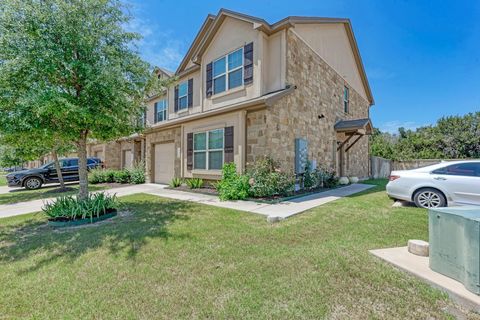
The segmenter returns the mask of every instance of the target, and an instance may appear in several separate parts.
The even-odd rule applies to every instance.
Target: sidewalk
[[[220,201],[217,196],[165,189],[166,185],[152,184],[144,184],[132,186],[112,189],[104,191],[109,194],[115,194],[119,197],[139,193],[144,193],[177,200],[188,201],[225,208],[233,209],[263,215],[270,221],[274,221],[281,220],[321,205],[374,187],[373,185],[359,184],[354,184],[344,187],[302,197],[279,203],[270,204],[251,201]],[[13,216],[40,211],[45,202],[53,199],[44,199],[27,202],[5,205],[0,205],[0,218],[5,217]]]

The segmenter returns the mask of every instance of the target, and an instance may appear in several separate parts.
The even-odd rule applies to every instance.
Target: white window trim
[[[167,121],[168,111],[168,99],[165,98],[160,100],[155,103],[157,107],[154,107],[154,112],[156,112],[156,123]],[[163,120],[159,120],[158,114],[162,112],[163,114]],[[160,110],[159,106],[161,102],[164,102],[164,105],[161,110]]]
[[[244,48],[240,47],[220,57],[213,61],[212,66],[212,76],[214,72],[215,61],[216,62],[224,58],[225,58],[225,71],[221,74],[212,77],[212,85],[213,95],[217,95],[242,87],[244,84]],[[241,85],[234,88],[229,88],[229,74],[235,71],[240,70],[238,69],[242,69],[241,81]],[[230,70],[228,63],[228,56],[233,53],[240,50],[241,50],[241,64],[237,67]],[[225,90],[221,92],[215,93],[215,80],[225,75]]]
[[[179,89],[181,85],[186,84],[187,90],[185,95],[180,95],[180,93],[179,92],[178,101],[178,109],[177,111],[188,109],[188,103],[189,105],[188,97],[188,93],[189,89],[188,80],[186,81],[184,81],[179,84]],[[181,107],[180,103],[180,99],[184,97],[186,97],[186,105],[185,107]],[[180,92],[180,89],[179,90]]]
[[[209,166],[209,153],[211,152],[215,152],[222,151],[222,166],[223,168],[224,160],[225,139],[224,136],[224,128],[216,128],[218,129],[213,129],[205,131],[195,132],[193,135],[193,171],[197,170],[218,171],[222,169],[210,169]],[[209,148],[209,132],[213,131],[217,131],[215,130],[221,130],[223,134],[222,143],[222,148],[210,149]],[[195,135],[199,134],[203,134],[201,133],[205,133],[206,137],[206,145],[204,150],[195,150]],[[199,153],[201,152],[205,152],[206,156],[205,168],[195,168],[195,153]]]

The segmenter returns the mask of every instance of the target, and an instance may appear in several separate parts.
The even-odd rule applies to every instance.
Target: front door
[[[133,154],[132,150],[124,150],[123,153],[123,168],[132,168],[133,164]]]
[[[175,152],[175,148],[174,143],[168,143],[164,144],[155,144],[154,163],[153,167],[154,169],[154,182],[168,184],[174,176],[174,168]]]

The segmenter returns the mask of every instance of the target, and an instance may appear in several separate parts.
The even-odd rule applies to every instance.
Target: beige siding
[[[368,99],[361,78],[360,71],[356,63],[352,49],[344,25],[336,23],[337,24],[300,24],[295,26],[294,30],[302,39],[306,41],[313,50],[322,57],[324,61],[328,64],[343,78],[365,99]]]

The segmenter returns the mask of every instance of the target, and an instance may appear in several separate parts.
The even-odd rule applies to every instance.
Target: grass
[[[5,173],[1,172],[0,173],[0,186],[6,186],[7,184],[6,177]]]
[[[0,205],[10,204],[41,199],[53,198],[66,195],[73,195],[78,193],[79,185],[67,185],[68,191],[62,192],[58,190],[59,186],[47,186],[37,190],[15,189],[12,190],[8,193],[4,194],[0,194]],[[94,191],[103,190],[107,188],[106,186],[89,185],[89,190]]]
[[[425,210],[414,208],[393,208],[384,191],[384,182],[368,181],[378,186],[361,194],[333,202],[277,224],[269,225],[264,217],[226,209],[172,200],[141,194],[121,198],[124,210],[130,213],[101,224],[84,228],[53,230],[45,224],[45,218],[37,214],[0,219],[0,306],[0,318],[25,318],[180,319],[203,318],[224,319],[452,319],[461,312],[440,292],[380,261],[368,253],[369,249],[405,245],[408,239],[427,239],[427,215]]]

